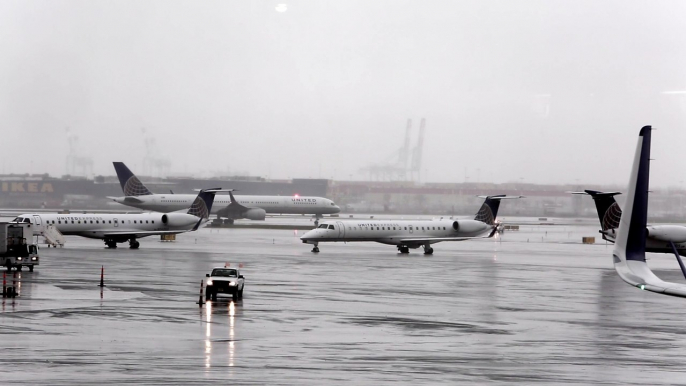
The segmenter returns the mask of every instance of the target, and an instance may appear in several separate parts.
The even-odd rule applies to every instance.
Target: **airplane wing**
[[[478,239],[492,238],[497,231],[497,227],[493,227],[493,228],[489,234],[484,236],[466,237],[431,237],[411,238],[407,238],[399,240],[403,243],[439,242],[444,241],[460,241]]]
[[[143,203],[143,201],[139,199],[134,196],[127,196],[124,198],[124,202],[135,203]],[[108,199],[116,200],[120,197],[107,196]]]
[[[409,238],[401,239],[400,242],[405,243],[415,243],[428,242],[451,241],[463,241],[472,239],[487,238],[487,237],[484,236],[480,237],[442,237],[444,238],[437,237],[415,238]]]
[[[233,195],[232,190],[229,191],[230,199],[231,203],[227,206],[228,209],[233,211],[234,210],[243,211],[251,208],[242,205],[236,201]]]
[[[188,230],[176,230],[174,231],[133,231],[135,232],[129,231],[119,231],[109,232],[102,234],[106,237],[111,236],[129,236],[134,237],[134,236],[138,238],[143,237],[157,235],[174,234],[178,234],[188,232]]]

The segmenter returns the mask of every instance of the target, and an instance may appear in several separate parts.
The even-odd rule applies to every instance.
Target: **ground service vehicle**
[[[240,274],[239,269],[224,267],[218,267],[213,269],[211,274],[206,274],[207,279],[206,292],[206,300],[217,300],[218,293],[229,294],[236,300],[242,298],[244,286],[244,276]]]
[[[39,265],[39,258],[37,245],[30,242],[33,238],[33,231],[30,224],[26,223],[16,223],[0,222],[0,264],[6,267],[9,272],[13,267],[19,271],[24,267],[28,267],[32,273],[35,265]],[[27,237],[29,242],[27,243]]]

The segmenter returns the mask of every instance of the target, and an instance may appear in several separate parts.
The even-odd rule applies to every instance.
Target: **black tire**
[[[34,266],[32,265],[30,266],[29,267],[29,272],[33,272],[34,270]]]
[[[205,296],[206,301],[210,301],[212,297],[211,291],[209,290],[207,290]]]
[[[238,291],[238,298],[241,299],[242,299],[243,295],[243,289],[245,288],[242,288],[242,289]]]
[[[236,301],[237,299],[238,301],[238,291],[235,291],[232,295],[232,300]]]
[[[18,271],[22,271],[23,266],[22,268],[22,266],[17,266],[16,270]]]
[[[217,301],[217,294],[216,292],[212,292],[212,296],[211,297],[212,301]]]
[[[132,241],[134,242],[130,243],[130,249],[138,249],[140,247],[140,243],[137,241]]]

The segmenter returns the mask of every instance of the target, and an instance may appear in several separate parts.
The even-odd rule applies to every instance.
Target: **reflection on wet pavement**
[[[560,384],[670,384],[683,382],[681,359],[686,352],[685,303],[680,299],[654,295],[628,286],[615,276],[611,263],[611,248],[603,244],[581,245],[581,237],[598,233],[594,226],[524,226],[498,240],[436,244],[434,256],[396,254],[395,248],[378,244],[325,244],[316,256],[289,231],[241,229],[203,230],[170,244],[143,238],[140,250],[102,248],[99,241],[71,238],[64,249],[41,248],[42,262],[34,273],[22,272],[17,279],[20,297],[2,300],[0,330],[4,358],[2,383],[70,385],[98,383],[205,384],[209,381],[242,384],[312,384],[345,383],[373,385],[392,382],[434,384],[502,382]],[[198,283],[212,267],[227,263],[242,264],[246,282],[244,299],[235,301],[225,296],[198,308]],[[677,263],[669,255],[650,255],[649,263],[663,279],[681,281]],[[100,267],[105,266],[105,289],[98,288]]]

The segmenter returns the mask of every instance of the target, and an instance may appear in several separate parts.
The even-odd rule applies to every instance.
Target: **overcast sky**
[[[403,143],[407,118],[413,119],[412,142],[416,141],[420,118],[427,118],[422,170],[427,181],[454,182],[471,181],[557,183],[626,183],[640,126],[651,124],[658,129],[653,136],[652,186],[685,186],[686,172],[686,95],[663,92],[686,90],[686,1],[405,1],[347,0],[273,1],[0,1],[0,124],[2,136],[0,172],[65,174],[69,135],[76,138],[77,155],[92,158],[95,174],[114,174],[111,161],[123,161],[142,175],[146,153],[145,138],[154,139],[154,156],[170,160],[173,174],[248,173],[273,178],[367,178],[359,169],[391,160]]]

